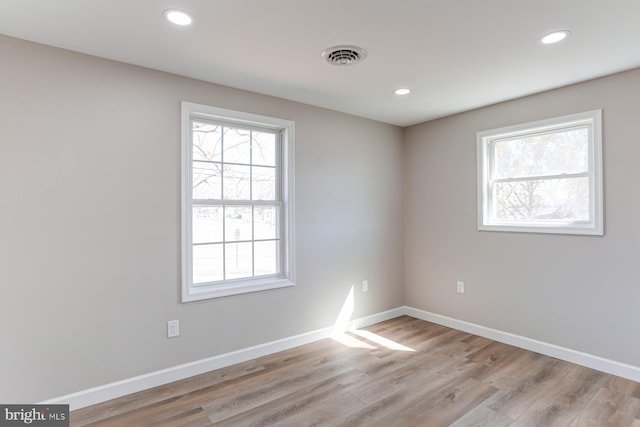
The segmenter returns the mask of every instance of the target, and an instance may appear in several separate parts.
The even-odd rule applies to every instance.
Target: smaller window
[[[478,230],[526,232],[603,235],[602,156],[601,109],[547,120],[480,132],[477,135],[478,163]]]

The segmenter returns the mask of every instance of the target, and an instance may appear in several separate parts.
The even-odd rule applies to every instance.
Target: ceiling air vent
[[[322,55],[330,64],[338,66],[353,65],[365,59],[366,55],[366,51],[363,49],[356,46],[337,46],[326,49],[322,54]]]

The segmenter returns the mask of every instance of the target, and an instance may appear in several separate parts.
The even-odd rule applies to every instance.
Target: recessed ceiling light
[[[550,33],[541,38],[541,43],[546,44],[551,44],[556,43],[563,40],[569,35],[569,31],[563,30],[562,31],[558,31]]]
[[[190,25],[192,21],[192,17],[185,12],[178,10],[166,10],[164,13],[165,17],[171,22],[177,25],[184,26]]]
[[[410,93],[411,92],[410,89],[404,88],[400,88],[396,90],[393,92],[397,95],[406,95]]]

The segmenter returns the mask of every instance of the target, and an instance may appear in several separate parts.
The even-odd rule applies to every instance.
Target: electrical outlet
[[[459,293],[463,293],[465,292],[464,287],[464,282],[460,281],[458,281],[457,284],[457,292]]]
[[[179,336],[179,320],[170,320],[172,321],[168,321],[167,328],[167,336],[170,338]]]
[[[368,280],[364,280],[362,283],[362,291],[364,292],[368,292],[368,286],[369,288]]]

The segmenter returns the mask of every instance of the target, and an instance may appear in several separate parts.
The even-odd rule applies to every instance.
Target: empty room
[[[640,118],[640,2],[633,0],[341,0],[207,0],[0,0],[0,425],[145,426],[271,425],[292,426],[640,426],[640,204],[635,186],[640,182],[640,139],[634,125]]]

